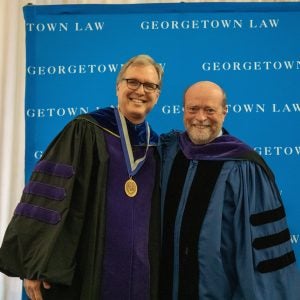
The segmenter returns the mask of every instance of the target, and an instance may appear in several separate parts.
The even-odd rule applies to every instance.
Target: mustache
[[[202,122],[203,121],[193,121],[191,124],[191,125],[196,126],[210,126],[211,125],[210,122],[206,121]]]

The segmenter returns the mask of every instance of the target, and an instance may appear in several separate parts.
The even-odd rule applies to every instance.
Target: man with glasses
[[[158,138],[145,119],[159,98],[163,72],[162,67],[147,55],[137,55],[123,65],[117,78],[116,93],[118,100],[118,107],[101,109],[78,117],[68,124],[52,142],[35,168],[29,182],[25,187],[21,201],[17,206],[12,220],[6,233],[0,252],[0,270],[8,275],[22,277],[28,297],[33,300],[48,299],[116,300],[120,299],[137,300],[157,299],[160,234],[160,207],[157,181],[159,172],[156,147]]]
[[[295,257],[291,244],[283,204],[272,173],[261,157],[243,142],[232,136],[222,127],[227,112],[226,105],[226,96],[222,88],[213,82],[203,81],[191,85],[184,94],[184,123],[186,131],[182,133],[172,132],[161,137],[162,169],[163,228],[162,249],[161,299],[238,300],[300,300],[299,281],[299,274],[296,268]]]

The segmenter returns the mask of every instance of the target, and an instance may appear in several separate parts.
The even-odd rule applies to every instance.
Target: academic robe
[[[7,229],[0,251],[0,271],[10,276],[48,281],[52,286],[50,290],[42,289],[44,299],[56,299],[71,300],[75,299],[90,300],[109,299],[112,287],[117,299],[157,299],[160,234],[160,218],[159,189],[155,179],[160,170],[155,147],[157,136],[152,130],[149,150],[144,165],[134,177],[139,186],[138,195],[132,199],[124,193],[124,184],[128,176],[121,145],[120,138],[113,109],[107,108],[88,114],[79,116],[69,123],[51,143],[35,167],[29,182],[25,187],[21,200]],[[136,126],[127,122],[130,137],[134,145],[133,152],[145,152],[145,130],[140,126]],[[112,283],[124,281],[123,285],[110,287],[108,280]],[[118,254],[125,257],[124,264],[119,260],[113,261]],[[139,290],[139,285],[144,286],[144,291]],[[127,276],[132,276],[132,283]],[[113,247],[118,245],[121,250]],[[116,263],[122,264],[117,268]],[[125,273],[122,267],[127,268]]]
[[[295,256],[292,248],[283,205],[273,174],[261,157],[248,146],[226,132],[207,145],[193,145],[185,133],[173,132],[162,135],[159,147],[162,161],[162,203],[163,217],[162,254],[160,296],[162,300],[176,299],[203,300],[300,300],[300,290],[299,272],[296,268]]]

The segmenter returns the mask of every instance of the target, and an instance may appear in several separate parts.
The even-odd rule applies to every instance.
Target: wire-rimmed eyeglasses
[[[125,78],[121,80],[125,80],[127,84],[127,87],[132,90],[136,90],[142,85],[145,92],[153,92],[160,88],[160,86],[159,85],[154,83],[146,82],[143,83],[135,79]]]

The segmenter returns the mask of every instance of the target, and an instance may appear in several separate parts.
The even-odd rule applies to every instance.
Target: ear
[[[155,103],[156,105],[160,96],[160,90],[157,90],[156,93],[156,99]]]
[[[156,97],[154,105],[156,105],[158,101],[160,94],[159,96],[159,92],[156,96]]]
[[[225,118],[228,112],[228,107],[226,106],[223,111],[224,117]]]

